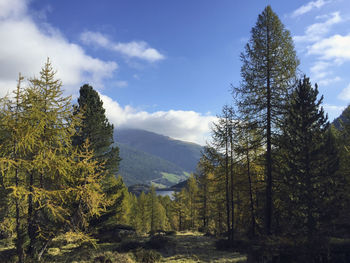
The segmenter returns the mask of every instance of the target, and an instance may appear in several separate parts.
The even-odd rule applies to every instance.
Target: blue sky
[[[339,115],[344,107],[350,103],[350,4],[347,0],[277,1],[250,0],[246,1],[223,0],[217,1],[201,0],[151,0],[145,1],[139,0],[61,1],[45,0],[0,0],[0,96],[13,89],[19,71],[28,78],[37,75],[46,58],[50,57],[67,95],[78,96],[79,87],[85,83],[89,83],[100,92],[110,121],[118,128],[128,127],[145,129],[180,139],[204,144],[210,129],[210,125],[225,103],[231,103],[230,85],[239,85],[241,63],[239,56],[250,36],[250,30],[255,24],[258,16],[269,3],[293,36],[297,53],[300,60],[300,72],[310,76],[312,83],[318,82],[320,93],[324,94],[324,106],[331,120]]]

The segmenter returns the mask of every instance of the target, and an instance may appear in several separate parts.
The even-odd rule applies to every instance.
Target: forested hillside
[[[154,155],[149,154],[128,146],[121,143],[117,143],[120,151],[120,156],[122,160],[120,165],[119,174],[122,176],[125,183],[128,186],[135,184],[146,184],[150,185],[152,182],[157,183],[158,186],[166,186],[168,187],[174,184],[187,178],[187,171],[173,163]],[[174,175],[175,180],[170,180],[164,175],[165,173]]]
[[[122,129],[115,132],[115,141],[135,149],[158,157],[173,163],[180,167],[185,171],[192,172],[196,170],[196,166],[199,160],[201,154],[202,146],[192,143],[184,142],[179,140],[175,140],[166,136],[161,135],[151,132],[143,130],[131,129]]]

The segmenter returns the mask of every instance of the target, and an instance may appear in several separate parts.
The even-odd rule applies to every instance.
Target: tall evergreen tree
[[[75,108],[75,114],[81,113],[83,119],[82,123],[78,129],[78,135],[73,138],[73,145],[82,145],[86,139],[89,139],[91,149],[94,151],[95,157],[99,162],[105,162],[105,166],[109,174],[114,175],[118,172],[120,158],[119,157],[119,148],[114,145],[114,140],[113,136],[114,128],[112,124],[110,124],[105,114],[105,110],[103,107],[103,103],[98,93],[94,90],[92,86],[85,84],[80,89],[80,95],[78,99],[78,104]]]
[[[308,78],[304,77],[299,83],[292,95],[289,107],[289,111],[283,124],[283,134],[281,142],[281,150],[283,154],[283,159],[288,163],[283,175],[285,190],[282,194],[285,202],[285,209],[287,209],[287,217],[288,224],[292,226],[293,231],[299,231],[298,234],[305,235],[310,239],[318,232],[330,229],[330,218],[336,215],[337,200],[337,193],[340,189],[340,179],[337,175],[338,163],[337,153],[334,142],[329,130],[329,124],[321,106],[323,98],[317,99],[318,93],[317,84],[313,89]]]
[[[98,93],[90,85],[86,84],[80,88],[80,95],[78,99],[78,105],[75,106],[73,113],[82,115],[82,121],[81,125],[77,127],[77,135],[73,137],[73,145],[77,146],[81,146],[84,141],[88,139],[90,143],[91,150],[94,150],[94,157],[99,163],[104,164],[107,174],[103,181],[103,190],[111,202],[103,216],[99,217],[92,221],[92,224],[102,230],[106,226],[111,227],[110,221],[117,218],[120,221],[122,214],[118,215],[126,201],[125,187],[123,181],[120,179],[116,179],[120,160],[119,155],[119,148],[115,145],[113,136],[114,128],[105,115],[105,110],[103,107],[103,103]],[[113,221],[117,224],[117,220]]]
[[[285,29],[278,17],[268,5],[259,16],[256,24],[251,31],[251,38],[245,47],[245,51],[241,55],[241,60],[243,64],[241,70],[242,81],[240,86],[233,89],[234,96],[236,96],[239,110],[245,118],[251,120],[253,127],[257,127],[261,134],[263,139],[262,144],[266,145],[266,204],[265,223],[266,233],[271,235],[272,225],[273,204],[272,187],[273,182],[272,173],[273,162],[272,151],[274,134],[278,130],[281,119],[285,110],[285,106],[288,94],[295,79],[297,67],[299,63],[294,48],[292,38],[289,31]]]

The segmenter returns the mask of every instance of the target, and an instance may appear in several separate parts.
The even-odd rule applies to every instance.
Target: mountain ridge
[[[202,146],[191,142],[186,142],[155,133],[139,129],[119,129],[115,134],[115,141],[123,144],[140,151],[148,153],[154,155],[171,162],[181,167],[187,171],[195,171],[197,163],[199,160],[201,154]]]
[[[187,179],[190,173],[195,171],[198,162],[201,154],[202,146],[190,142],[186,142],[174,139],[170,137],[139,129],[118,129],[115,133],[114,139],[120,150],[120,156],[122,160],[120,164],[119,174],[123,177],[124,182],[128,186],[136,184],[153,184],[157,187],[169,187]]]

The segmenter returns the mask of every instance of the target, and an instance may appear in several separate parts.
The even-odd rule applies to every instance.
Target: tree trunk
[[[230,162],[231,166],[230,166],[231,192],[231,218],[232,222],[231,231],[231,240],[233,246],[234,236],[234,223],[235,219],[234,214],[234,180],[233,161],[233,140],[232,127],[230,127]]]
[[[267,108],[267,119],[266,139],[267,137],[266,145],[267,149],[266,150],[266,181],[267,179],[266,186],[266,216],[265,220],[266,234],[271,236],[272,214],[272,209],[273,211],[272,202],[272,169],[271,146],[271,98],[270,75],[270,57],[269,51],[270,47],[269,45],[270,41],[269,30],[269,25],[267,25],[267,57]]]
[[[225,141],[225,179],[226,197],[226,217],[227,228],[228,240],[231,241],[231,235],[230,230],[231,232],[230,219],[230,204],[229,185],[229,177],[228,158],[228,135],[227,120],[227,116],[226,118],[226,125],[225,130],[226,128]]]
[[[247,141],[246,157],[247,161],[247,172],[249,184],[250,205],[251,215],[251,222],[252,220],[251,231],[252,237],[256,236],[255,235],[255,223],[254,206],[253,201],[252,184],[250,170],[250,165],[249,150],[249,146]]]

